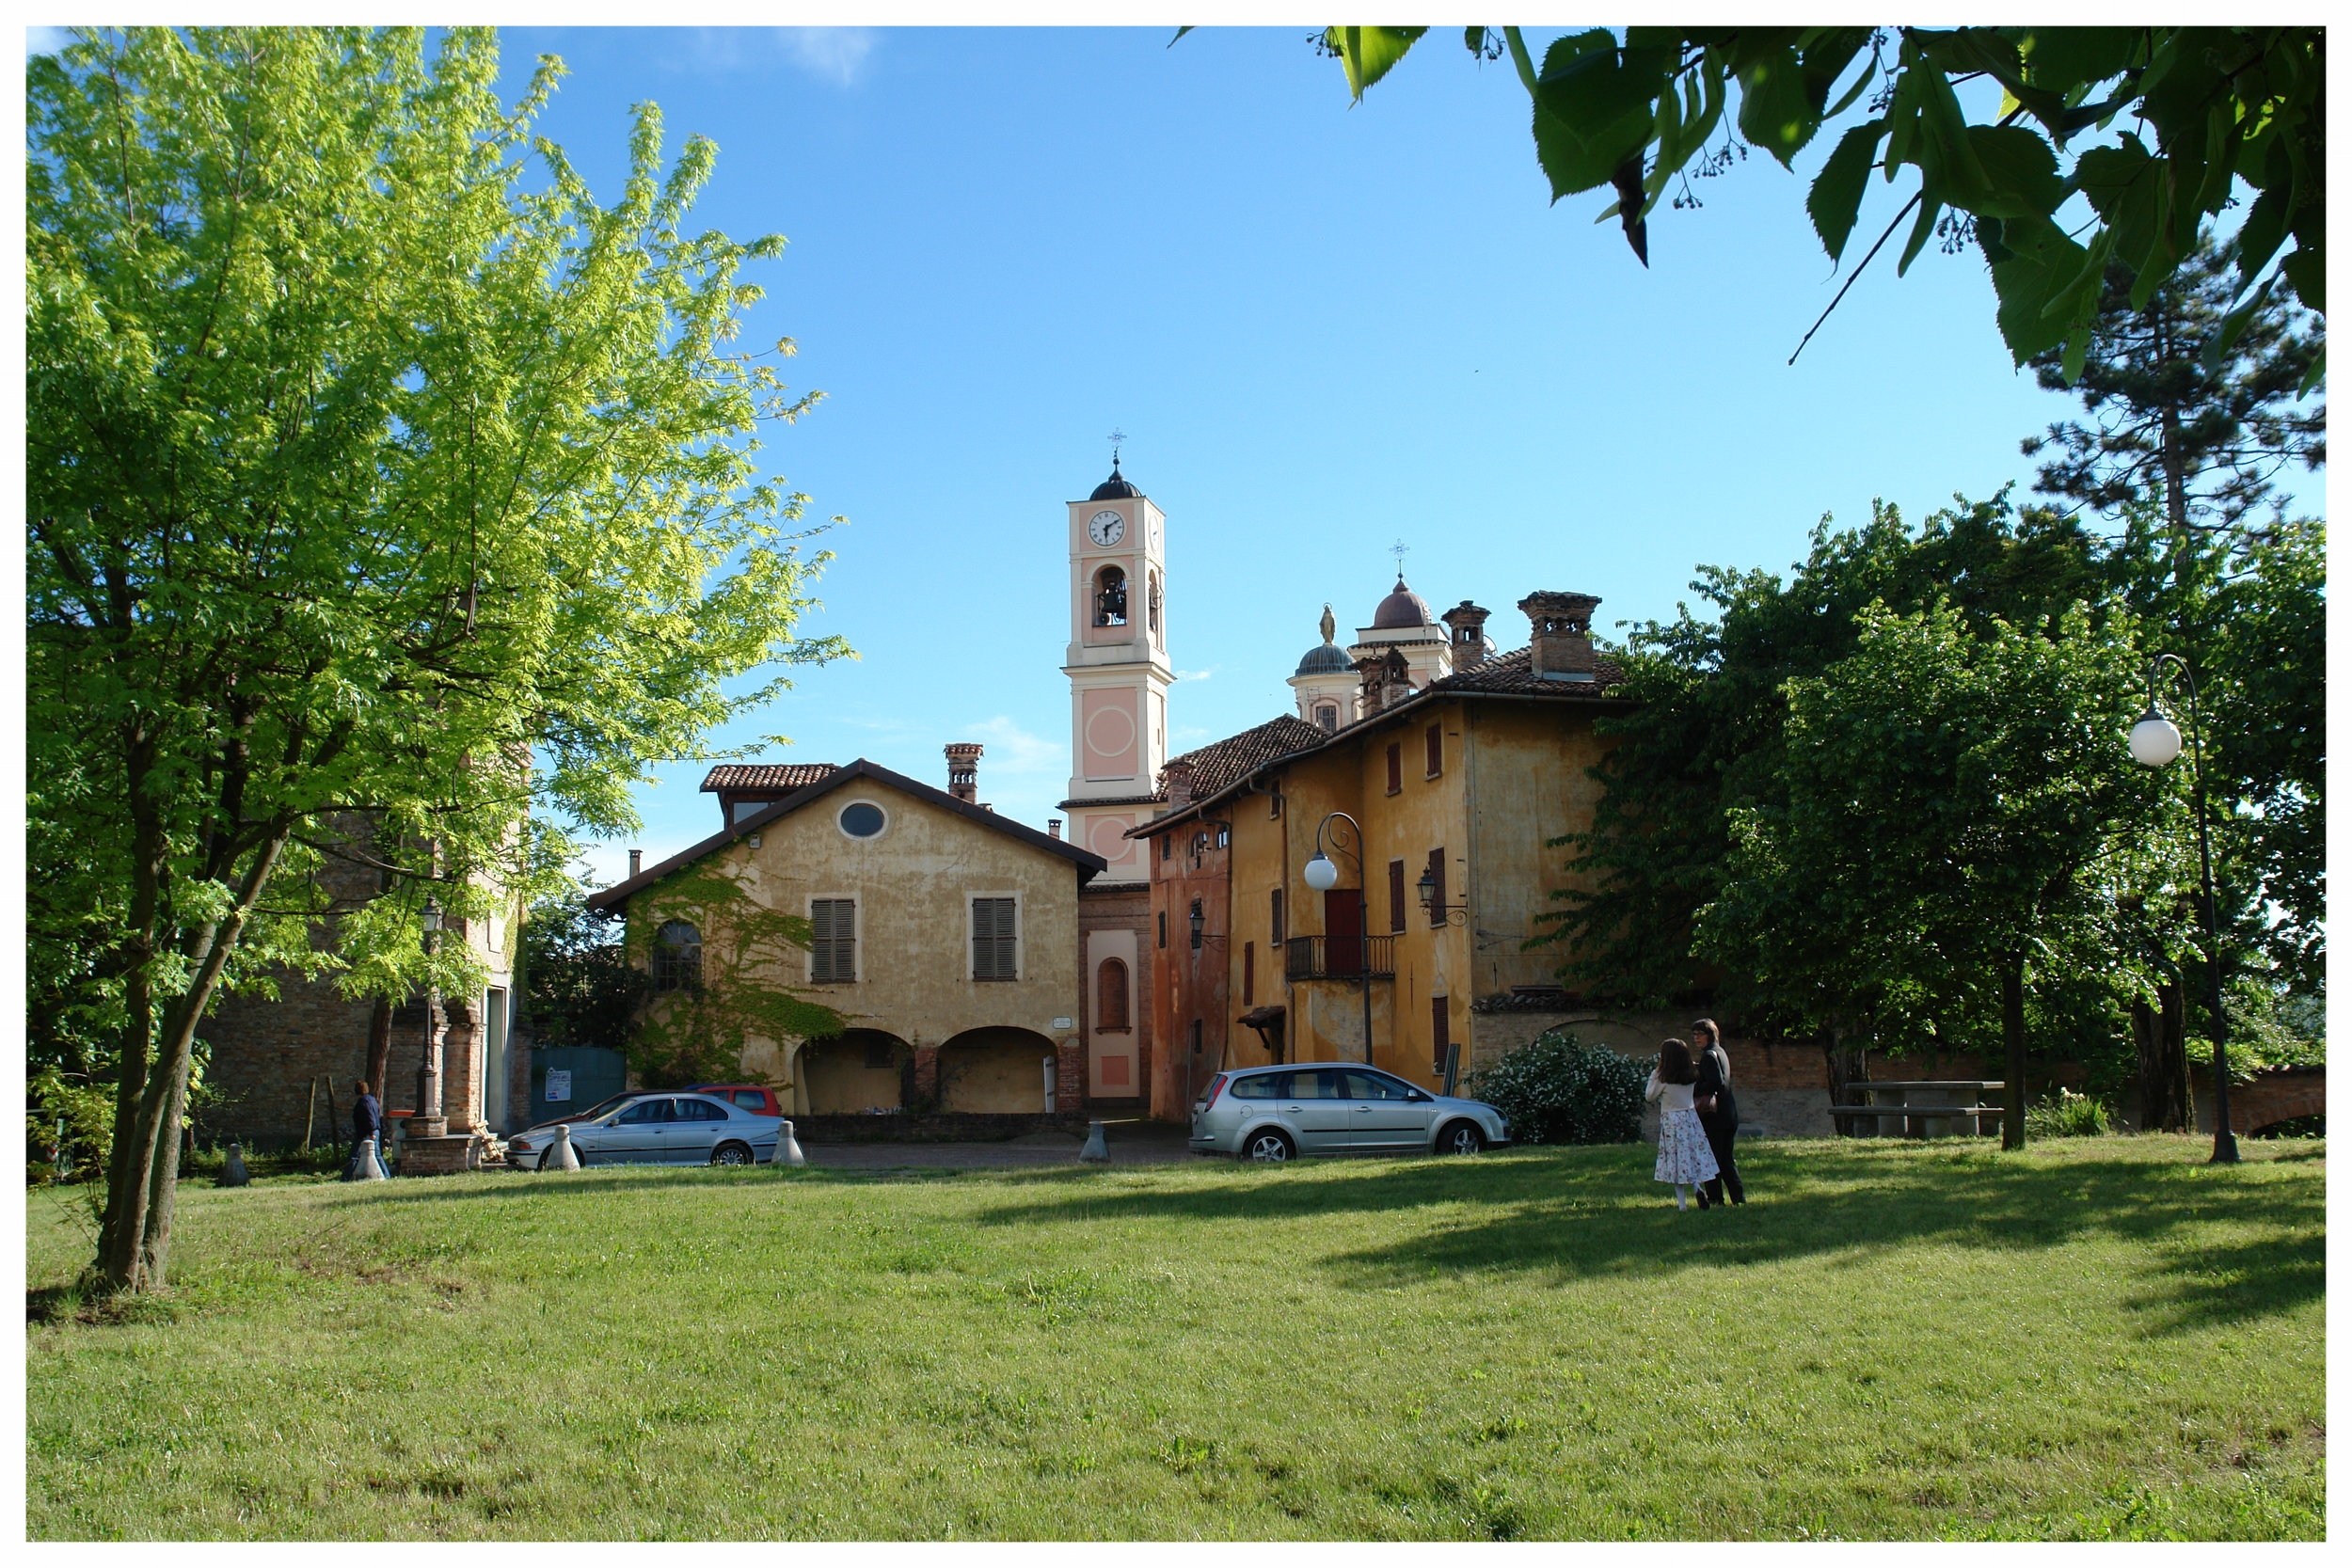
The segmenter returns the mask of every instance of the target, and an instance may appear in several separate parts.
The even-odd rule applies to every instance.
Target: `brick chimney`
[[[1489,611],[1466,599],[1440,617],[1451,631],[1453,667],[1458,671],[1483,662],[1486,656],[1484,629]]]
[[[1588,630],[1592,612],[1601,601],[1597,595],[1538,590],[1518,602],[1518,606],[1531,619],[1531,673],[1542,679],[1588,682],[1597,679],[1597,661]]]
[[[969,803],[977,804],[977,761],[985,750],[980,743],[961,742],[945,745],[944,751],[947,763],[948,791],[955,799]]]
[[[1056,817],[1047,819],[1047,831],[1049,837],[1057,840],[1062,839],[1062,818]]]
[[[633,848],[628,851],[629,876],[633,879],[642,873],[643,849]]]
[[[1167,764],[1163,771],[1164,786],[1169,811],[1177,810],[1189,803],[1192,798],[1193,763],[1178,758]]]

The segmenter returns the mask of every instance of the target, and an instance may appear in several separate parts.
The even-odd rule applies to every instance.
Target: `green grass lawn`
[[[575,1177],[487,1175],[358,1187],[299,1180],[183,1194],[179,1288],[163,1302],[109,1314],[59,1289],[87,1255],[87,1213],[53,1189],[30,1195],[26,1468],[31,1537],[1148,1538],[2324,1538],[2324,1144],[2249,1144],[2245,1165],[2209,1168],[2198,1139],[2079,1139],[2005,1158],[1983,1144],[1769,1143],[1742,1155],[1755,1198],[1743,1211],[1678,1213],[1649,1180],[1647,1148],[1515,1150],[1467,1160],[901,1173],[596,1169]]]

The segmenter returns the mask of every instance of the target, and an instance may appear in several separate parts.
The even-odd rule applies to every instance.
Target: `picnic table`
[[[1875,1135],[1937,1137],[1996,1132],[2007,1107],[1986,1101],[2007,1085],[2000,1080],[1858,1081],[1845,1085],[1841,1098],[1848,1102],[1831,1106],[1833,1116],[1873,1118]]]

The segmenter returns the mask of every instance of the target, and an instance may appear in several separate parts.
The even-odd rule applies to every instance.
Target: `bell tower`
[[[1103,881],[1142,881],[1150,875],[1142,846],[1123,835],[1148,816],[1166,753],[1167,691],[1175,677],[1168,660],[1164,515],[1121,472],[1115,453],[1113,473],[1085,499],[1068,502],[1072,623],[1064,671],[1072,682],[1073,768],[1063,809],[1070,814],[1072,840],[1109,862]]]

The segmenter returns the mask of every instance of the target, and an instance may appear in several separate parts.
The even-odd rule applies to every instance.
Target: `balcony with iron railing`
[[[1311,935],[1291,935],[1284,943],[1286,978],[1292,981],[1327,979],[1356,981],[1363,978],[1394,979],[1395,936],[1386,935],[1365,937]]]

